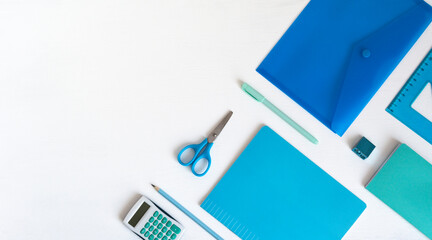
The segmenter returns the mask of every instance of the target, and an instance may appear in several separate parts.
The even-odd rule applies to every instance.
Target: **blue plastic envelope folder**
[[[257,69],[259,73],[299,104],[339,136],[341,137],[427,27],[432,20],[432,7],[424,1],[418,0],[311,0],[299,16],[289,28],[263,61]]]
[[[366,204],[275,132],[265,125],[256,135],[201,205],[201,207],[213,216],[243,240],[338,240],[342,238],[366,208]]]

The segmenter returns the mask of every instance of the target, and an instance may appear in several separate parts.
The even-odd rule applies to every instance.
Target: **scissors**
[[[186,166],[191,166],[192,173],[196,176],[200,177],[205,175],[210,168],[211,162],[210,150],[215,140],[219,135],[224,127],[231,117],[233,113],[231,110],[222,120],[212,132],[199,144],[192,144],[185,147],[179,152],[178,156],[178,160],[181,165]],[[188,150],[193,150],[193,157],[188,157],[184,153]],[[207,163],[207,165],[203,170],[199,169],[202,167],[197,167],[197,163],[200,162],[199,166],[203,164]]]

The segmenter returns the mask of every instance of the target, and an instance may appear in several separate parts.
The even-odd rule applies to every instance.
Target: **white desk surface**
[[[120,222],[140,192],[149,196],[179,219],[187,227],[186,240],[212,239],[208,234],[153,190],[149,183],[158,184],[225,239],[239,239],[198,205],[213,188],[262,125],[268,125],[360,198],[369,206],[343,239],[425,239],[427,238],[362,187],[399,141],[406,143],[432,162],[432,146],[387,113],[385,109],[432,45],[432,25],[428,28],[341,139],[257,73],[255,69],[308,2],[299,0],[183,0],[39,0],[0,0],[0,239],[16,240],[21,239],[43,240],[52,239],[138,239]],[[201,141],[229,109],[235,113],[212,149],[213,162],[210,172],[203,178],[194,177],[188,168],[179,165],[176,158],[179,148],[190,142]],[[319,145],[310,144],[294,130],[263,106],[255,102],[240,90],[240,81],[247,81],[321,140]],[[351,152],[351,147],[363,134],[377,146],[372,155],[365,162]]]

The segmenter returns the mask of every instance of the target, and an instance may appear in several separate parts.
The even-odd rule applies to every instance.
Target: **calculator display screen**
[[[128,223],[133,227],[135,227],[150,207],[145,201],[139,208],[134,215],[129,221]]]

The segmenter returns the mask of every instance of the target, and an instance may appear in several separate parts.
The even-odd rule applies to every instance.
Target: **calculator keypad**
[[[144,235],[148,240],[173,240],[177,238],[177,234],[180,234],[181,230],[181,229],[170,221],[162,214],[157,211],[155,211],[148,221],[141,230],[140,233]]]

